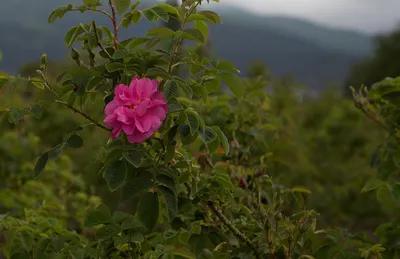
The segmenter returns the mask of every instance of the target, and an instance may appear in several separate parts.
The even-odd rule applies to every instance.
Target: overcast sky
[[[372,33],[391,30],[400,23],[400,0],[220,0],[220,3],[231,4],[244,7],[256,12],[270,14],[277,14],[286,15],[304,18],[331,26],[357,29],[365,32]]]

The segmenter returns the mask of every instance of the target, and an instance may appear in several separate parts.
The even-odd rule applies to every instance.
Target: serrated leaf
[[[386,184],[385,182],[379,179],[371,179],[373,180],[369,180],[364,186],[361,191],[363,193],[368,192],[372,190],[375,190]]]
[[[234,74],[226,73],[221,73],[220,75],[221,77],[233,93],[237,98],[242,98],[245,92],[245,84],[241,79],[240,77]]]
[[[164,87],[163,91],[164,95],[167,100],[168,101],[174,98],[178,97],[179,93],[178,86],[177,82],[173,80],[167,80],[165,84],[164,83]]]
[[[33,241],[33,236],[31,232],[25,229],[19,232],[21,242],[23,246],[27,251],[31,251],[33,245],[34,239]]]
[[[198,130],[200,126],[200,123],[198,118],[199,116],[196,112],[188,110],[185,111],[185,112],[187,116],[188,126],[189,124],[190,130],[191,135],[194,135]]]
[[[148,192],[141,196],[141,197],[138,204],[137,211],[138,217],[142,223],[146,226],[148,230],[152,230],[155,226],[157,223],[159,216],[159,201],[157,193]]]
[[[170,222],[175,218],[178,210],[178,200],[175,192],[169,188],[168,188],[164,186],[158,186],[158,189],[163,196],[166,201],[168,212]]]
[[[146,228],[138,219],[134,218],[128,218],[122,223],[121,228],[123,230],[132,230],[132,229],[141,231]]]
[[[141,11],[143,12],[142,13],[145,18],[149,21],[151,22],[153,21],[157,21],[158,19],[158,15],[156,15],[154,11],[151,9],[145,9]]]
[[[88,212],[84,221],[84,226],[87,227],[91,227],[102,224],[107,224],[112,222],[113,220],[110,211],[106,205],[102,204],[100,204],[96,209],[88,211]]]
[[[184,30],[182,36],[183,38],[192,40],[198,42],[204,45],[205,39],[203,35],[200,30],[199,30],[195,28],[189,28]]]
[[[146,34],[146,35],[153,36],[157,37],[161,39],[172,36],[174,35],[174,31],[166,27],[157,27],[149,30]]]
[[[122,193],[123,199],[129,199],[140,195],[144,192],[151,188],[154,185],[152,181],[152,175],[148,172],[144,171],[137,177],[132,177],[127,179],[127,183],[123,186]]]
[[[155,7],[163,9],[166,12],[170,14],[175,18],[179,20],[183,20],[182,19],[179,12],[177,8],[168,4],[162,3],[161,4],[157,4]]]
[[[212,126],[212,128],[217,134],[220,140],[220,143],[225,152],[225,154],[228,154],[230,151],[230,147],[229,142],[226,136],[223,132],[219,126]]]
[[[122,14],[130,7],[131,1],[129,0],[115,0],[115,5],[117,12],[117,13],[121,15]]]
[[[205,126],[204,131],[203,133],[202,131],[200,135],[204,142],[208,144],[209,143],[210,143],[216,139],[218,135],[217,134],[211,127],[207,126]]]
[[[208,151],[211,156],[217,151],[220,145],[220,139],[217,137],[215,138],[211,141],[208,143],[207,144]]]
[[[15,108],[16,107],[11,107],[9,111],[10,118],[10,122],[15,124],[17,123],[24,117],[25,113],[23,109]]]
[[[157,16],[165,22],[168,22],[169,20],[169,14],[162,8],[158,6],[155,6],[151,8]]]
[[[121,187],[125,182],[127,175],[127,165],[125,161],[126,160],[116,160],[118,161],[111,162],[108,166],[104,173],[104,177],[108,185],[111,192],[113,192]]]
[[[109,239],[115,236],[120,232],[120,228],[116,225],[114,224],[110,224],[102,227],[95,232],[96,237],[100,240],[104,240]]]
[[[240,71],[236,69],[236,67],[229,61],[225,60],[221,60],[217,63],[219,64],[215,67],[219,70],[221,70],[230,71],[235,73],[239,73]]]
[[[34,168],[34,177],[37,178],[41,175],[45,168],[47,164],[49,157],[47,152],[46,152],[41,155],[36,163],[36,164]]]
[[[214,24],[219,23],[223,22],[222,21],[218,14],[212,11],[207,10],[203,10],[205,11],[201,11],[197,13],[206,17],[211,21],[213,21]]]
[[[128,151],[130,152],[125,152],[122,154],[125,160],[137,168],[139,168],[141,166],[142,162],[142,155],[140,151]]]
[[[66,142],[69,147],[75,148],[79,148],[83,146],[83,139],[78,135],[74,134],[72,135],[68,138],[67,142]]]
[[[75,41],[76,39],[80,34],[84,32],[84,30],[81,25],[73,27],[72,28],[68,30],[64,38],[64,42],[69,49]]]
[[[207,42],[209,37],[209,29],[207,25],[204,21],[195,21],[194,24],[194,28],[195,28],[201,32],[204,38],[204,41]]]
[[[35,259],[47,259],[48,257],[47,252],[50,250],[51,246],[51,240],[47,238],[43,238],[39,240],[35,246],[34,251]]]

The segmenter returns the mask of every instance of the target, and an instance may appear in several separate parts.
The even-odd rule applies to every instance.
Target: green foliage
[[[354,92],[356,106],[379,126],[374,127],[346,101],[329,92],[318,99],[299,99],[291,78],[275,79],[261,65],[251,68],[252,78],[241,78],[237,69],[227,60],[213,61],[187,48],[183,42],[192,41],[196,46],[206,44],[208,37],[207,23],[221,23],[220,17],[212,11],[198,10],[201,0],[185,0],[180,7],[164,4],[139,10],[138,2],[109,0],[110,13],[101,9],[101,2],[87,0],[80,6],[69,5],[55,10],[49,17],[50,23],[72,11],[104,13],[111,21],[112,29],[99,26],[94,22],[78,25],[67,31],[64,40],[76,65],[63,67],[63,73],[54,75],[44,54],[34,76],[0,74],[0,81],[9,98],[5,98],[0,121],[4,133],[0,138],[0,172],[2,177],[0,199],[1,216],[0,220],[2,256],[9,258],[296,258],[396,258],[399,252],[397,207],[399,203],[398,162],[398,110],[396,98],[388,99],[398,88],[398,79],[388,79],[380,83],[365,96],[366,91]],[[168,101],[169,112],[159,131],[142,143],[130,144],[125,136],[106,140],[110,130],[102,122],[104,106],[112,100],[116,85],[129,83],[134,76],[158,79],[160,90]],[[142,16],[151,22],[177,20],[181,28],[154,27],[143,37],[119,41],[118,28],[136,24]],[[368,165],[360,167],[367,159],[369,150],[383,142],[371,158],[371,165],[377,169],[378,175]],[[370,234],[380,222],[373,237],[351,233],[360,229]],[[355,222],[360,224],[349,231],[336,226],[346,227]],[[273,84],[273,94],[267,94],[264,87]],[[384,139],[379,125],[388,132],[388,138]],[[228,93],[221,88],[221,81],[230,89]],[[362,196],[376,190],[376,196]],[[368,207],[361,210],[358,203]]]

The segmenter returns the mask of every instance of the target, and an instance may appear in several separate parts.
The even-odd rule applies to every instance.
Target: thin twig
[[[262,257],[260,252],[257,246],[246,236],[235,227],[222,213],[219,209],[216,208],[214,202],[210,201],[209,200],[208,205],[210,208],[214,213],[223,223],[226,226],[234,233],[234,235],[244,242],[245,242],[247,246],[252,249],[254,254],[257,259],[261,259]]]
[[[182,40],[182,37],[181,37],[177,40],[176,40],[172,48],[172,51],[170,55],[168,69],[168,73],[170,74],[172,70],[173,60],[178,51],[179,46]],[[193,6],[185,16],[184,20],[182,21],[180,30],[183,31],[189,17],[197,7],[200,3],[200,1]]]
[[[81,111],[77,109],[71,105],[63,101],[57,100],[55,102],[62,104],[70,109],[74,111],[74,112],[79,114],[85,118],[90,121],[98,127],[99,127],[107,131],[111,131],[110,129],[103,125],[98,122],[92,118],[88,115]]]
[[[114,34],[114,46],[117,51],[118,47],[118,28],[116,16],[115,5],[114,0],[109,0],[109,5],[111,9],[112,13],[112,18],[111,18],[113,26]]]
[[[101,43],[99,37],[98,31],[95,21],[93,21],[92,24],[93,28],[95,32],[95,36],[96,38],[97,44],[103,52],[107,55],[109,59],[112,59],[111,55],[108,52]]]
[[[98,127],[103,129],[107,131],[111,131],[112,130],[103,125],[98,122],[92,118],[88,115],[81,111],[77,109],[71,105],[61,100],[60,99],[59,101],[60,97],[50,84],[47,79],[44,75],[40,70],[36,71],[38,72],[44,81],[46,87],[49,91],[53,93],[53,94],[56,98],[55,102],[62,104],[70,109],[86,118],[86,119],[90,121]]]

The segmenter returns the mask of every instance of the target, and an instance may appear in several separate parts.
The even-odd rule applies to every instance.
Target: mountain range
[[[256,60],[264,62],[275,76],[293,75],[298,81],[304,83],[314,90],[320,90],[331,84],[340,84],[344,82],[351,66],[368,56],[373,50],[373,37],[358,32],[326,27],[308,21],[286,17],[257,15],[230,5],[226,5],[222,3],[209,6],[222,17],[223,24],[213,25],[210,28],[211,49],[218,57],[232,61],[240,70],[245,72],[252,61]],[[0,70],[9,73],[17,73],[20,67],[28,62],[37,61],[42,53],[47,52],[49,59],[62,60],[67,55],[68,51],[63,43],[64,34],[71,27],[82,22],[88,22],[94,19],[100,24],[108,24],[108,21],[98,14],[90,14],[70,13],[53,24],[47,24],[48,14],[57,7],[70,3],[81,4],[76,0],[37,0],[33,1],[19,0],[1,0],[0,17],[0,48],[3,52],[3,59],[0,63]],[[152,25],[143,20],[135,26],[121,32],[121,38],[143,35]],[[142,6],[150,6],[157,3],[152,0],[142,1]]]

